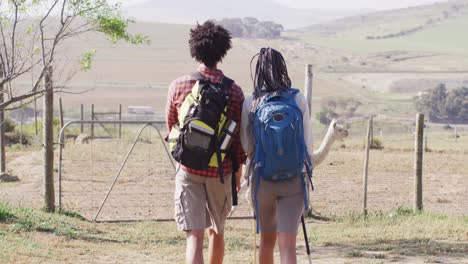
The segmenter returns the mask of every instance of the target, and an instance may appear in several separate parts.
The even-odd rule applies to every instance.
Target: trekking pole
[[[307,253],[309,262],[309,264],[312,264],[311,253],[310,249],[309,244],[307,233],[304,217],[304,215],[302,215],[301,218],[302,225],[304,236],[306,248]]]
[[[256,216],[254,215],[253,227],[252,231],[253,229],[253,238],[254,236],[253,243],[253,247],[254,251],[253,258],[253,262],[251,263],[256,264],[257,256],[256,258],[257,252],[256,254],[257,249],[256,234]]]

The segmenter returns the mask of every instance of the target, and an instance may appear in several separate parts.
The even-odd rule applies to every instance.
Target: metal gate
[[[104,121],[91,120],[87,121],[70,121],[60,130],[59,140],[58,167],[58,209],[74,211],[88,219],[98,222],[123,222],[149,220],[166,221],[173,221],[173,195],[176,164],[172,159],[161,132],[165,125],[165,121],[150,121],[146,120],[126,121]],[[101,126],[118,124],[123,126],[121,137],[103,138],[93,138],[80,135],[81,142],[70,142],[66,133],[71,134],[73,130],[73,125],[86,125],[93,126],[97,124]],[[244,197],[244,193],[240,193],[239,199],[241,204],[232,217],[237,219],[242,218],[253,218]]]

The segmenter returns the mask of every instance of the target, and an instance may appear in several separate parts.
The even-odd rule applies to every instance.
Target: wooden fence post
[[[94,104],[92,104],[91,107],[91,120],[94,121]],[[91,139],[94,139],[94,125],[93,123],[89,124],[91,125]]]
[[[59,101],[59,107],[60,123],[60,129],[63,128],[64,124],[64,117],[63,108],[62,99],[60,96]]]
[[[38,128],[37,112],[37,98],[35,98],[34,101],[34,114],[35,130],[35,134],[37,137],[39,133]]]
[[[20,142],[19,140],[20,144],[20,147],[22,147],[23,143],[23,118],[24,114],[25,113],[21,112],[20,123]]]
[[[305,95],[308,105],[309,110],[309,114],[313,113],[312,112],[312,94],[313,82],[313,78],[312,65],[310,64],[306,64],[305,77]]]
[[[64,113],[63,108],[62,99],[60,96],[59,101],[59,110],[60,126],[58,134],[61,130],[64,126]],[[63,144],[63,148],[65,148],[65,144]]]
[[[119,104],[119,121],[123,120],[122,119],[122,104]],[[121,139],[122,135],[122,125],[123,124],[119,123],[119,139]]]
[[[308,104],[309,114],[310,116],[312,113],[312,100],[313,76],[312,65],[310,64],[306,64],[305,69],[305,83],[304,91],[307,103]],[[308,214],[312,214],[312,208],[311,197],[310,193],[311,191],[308,186],[307,190],[308,202],[309,206],[308,210]],[[310,155],[313,153],[309,153]]]
[[[364,163],[363,180],[363,214],[366,215],[368,214],[367,206],[368,182],[368,170],[369,164],[370,148],[372,143],[373,125],[373,117],[371,116],[369,120],[366,138],[366,142],[365,159]]]
[[[414,208],[417,210],[423,210],[423,204],[422,197],[423,199],[422,178],[423,154],[423,149],[424,127],[424,114],[418,113],[416,117],[415,141],[415,150],[414,148],[415,154],[414,168],[415,174],[415,201]]]
[[[80,113],[80,120],[83,121],[84,119],[84,110],[83,106],[84,108],[83,104],[81,104]],[[83,134],[84,132],[84,125],[82,122],[80,125],[80,133]]]
[[[53,84],[52,79],[53,69],[51,65],[46,69],[45,80],[45,90],[43,102],[43,135],[44,157],[44,188],[45,206],[45,210],[49,212],[54,212],[55,210],[54,176],[53,163],[54,165],[53,124]]]
[[[6,143],[5,134],[5,117],[3,109],[0,109],[0,174],[2,174],[6,172],[6,156],[5,147]],[[4,85],[0,86],[0,103],[4,103],[4,93],[3,86]],[[0,67],[0,78],[3,79],[3,69],[4,68]]]

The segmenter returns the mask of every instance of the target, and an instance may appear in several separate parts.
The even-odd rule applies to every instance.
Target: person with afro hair
[[[234,172],[233,167],[240,167],[233,164],[233,159],[239,164],[244,164],[246,157],[240,142],[240,133],[238,129],[234,134],[229,153],[236,158],[225,158],[222,163],[224,183],[220,182],[219,168],[209,167],[205,170],[199,170],[183,166],[176,173],[174,198],[175,202],[175,218],[178,230],[186,232],[186,263],[203,263],[203,249],[204,233],[206,228],[209,239],[208,254],[209,263],[222,263],[224,255],[224,225],[231,208],[232,198],[232,177],[236,177],[237,189],[233,191],[239,191],[242,167]],[[232,46],[230,33],[224,28],[210,21],[201,24],[197,24],[190,32],[189,44],[191,57],[200,63],[197,72],[213,83],[221,83],[225,77],[224,73],[217,67]],[[186,97],[191,91],[197,81],[192,73],[175,79],[170,85],[165,110],[168,133],[178,122],[178,116],[180,108]],[[242,107],[244,100],[243,90],[233,81],[231,87],[226,87],[229,98],[227,108],[227,116],[240,125]]]

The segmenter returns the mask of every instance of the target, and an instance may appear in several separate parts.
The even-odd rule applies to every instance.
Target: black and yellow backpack
[[[172,156],[176,161],[185,166],[192,169],[205,170],[209,167],[217,167],[223,183],[223,170],[222,163],[228,152],[232,141],[233,135],[237,127],[236,122],[232,121],[227,114],[228,104],[229,98],[227,90],[231,88],[234,81],[226,77],[219,83],[213,83],[198,72],[191,75],[192,78],[197,81],[192,89],[191,93],[187,95],[179,110],[178,119],[179,123],[174,126],[169,135],[169,143]]]

